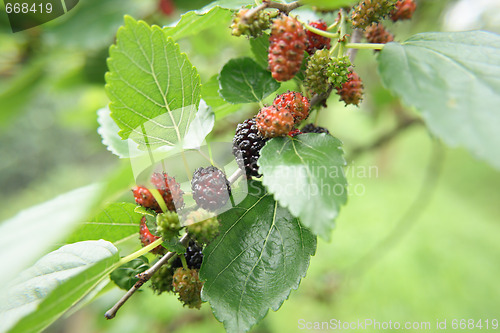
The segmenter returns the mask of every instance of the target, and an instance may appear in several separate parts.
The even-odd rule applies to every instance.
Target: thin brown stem
[[[169,252],[162,257],[152,266],[147,270],[141,273],[136,276],[139,280],[127,292],[114,306],[105,313],[105,319],[111,319],[115,317],[117,312],[134,293],[139,289],[165,264],[177,253],[175,252]],[[179,240],[183,245],[187,245],[189,238],[187,233]]]
[[[282,12],[286,14],[287,14],[291,11],[301,6],[303,6],[298,2],[300,1],[297,1],[287,4],[275,2],[274,1],[264,0],[263,3],[258,6],[251,9],[244,15],[242,19],[245,21],[247,21],[251,18],[257,13],[267,8],[272,8],[277,9]]]

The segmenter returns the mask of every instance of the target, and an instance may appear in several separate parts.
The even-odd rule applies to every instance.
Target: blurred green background
[[[375,57],[371,51],[360,51],[355,63],[366,88],[365,100],[360,108],[346,108],[332,96],[328,109],[322,111],[319,122],[345,143],[346,154],[355,171],[366,165],[372,171],[371,176],[347,172],[352,191],[347,206],[342,210],[330,244],[321,240],[306,277],[278,312],[271,312],[252,332],[299,332],[298,321],[360,320],[429,322],[434,326],[437,319],[447,319],[450,332],[452,319],[500,319],[500,241],[500,173],[461,149],[449,149],[438,144],[420,123],[397,133],[387,144],[373,149],[361,149],[359,154],[352,155],[358,147],[367,147],[383,135],[392,131],[402,117],[417,117],[417,113],[403,106],[382,87],[377,75]],[[120,165],[125,164],[107,150],[97,132],[96,110],[108,104],[104,86],[107,50],[125,13],[159,26],[175,22],[184,11],[203,7],[208,1],[173,1],[173,11],[168,14],[159,12],[157,0],[83,0],[70,13],[45,25],[15,34],[11,33],[5,13],[0,13],[0,199],[0,220],[5,220],[23,209],[75,188],[112,177]],[[124,292],[114,287],[91,304],[63,318],[49,328],[47,332],[222,332],[224,327],[213,318],[208,304],[200,311],[183,309],[173,295],[154,296],[148,287],[133,297],[112,321],[105,321],[103,314]],[[399,41],[417,32],[481,28],[500,33],[498,1],[421,1],[413,21],[388,25]],[[249,54],[249,44],[245,39],[230,36],[227,22],[222,22],[215,27],[178,43],[207,82],[230,57]],[[236,124],[257,110],[241,110],[218,120],[210,140],[231,140]],[[131,195],[123,195],[125,200],[132,200]]]

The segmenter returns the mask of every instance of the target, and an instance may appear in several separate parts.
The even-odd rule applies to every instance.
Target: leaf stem
[[[361,49],[370,49],[379,50],[383,49],[386,44],[374,43],[348,43],[344,46],[348,48]]]
[[[343,56],[346,42],[345,42],[346,22],[346,18],[345,20],[346,15],[345,11],[341,8],[339,12],[340,17],[339,24],[339,32],[338,30],[339,37],[339,41],[338,39],[339,44],[339,48],[338,55],[339,58]]]
[[[118,267],[135,259],[145,254],[162,244],[163,240],[161,237],[160,238],[156,240],[150,244],[131,254],[120,259],[118,263],[116,264],[117,266]]]
[[[180,257],[182,264],[183,268],[186,270],[188,269],[188,265],[186,259],[187,258],[183,255],[180,256]]]
[[[167,212],[168,210],[167,206],[163,197],[156,188],[153,188],[149,189],[150,192],[158,203],[163,212]]]
[[[337,33],[333,33],[322,30],[315,28],[304,22],[300,20],[298,20],[299,22],[303,24],[306,29],[316,34],[327,38],[334,39],[338,38],[340,36],[338,32]]]
[[[333,24],[327,27],[327,31],[333,30],[334,29],[338,26],[340,21],[338,20],[336,20]]]

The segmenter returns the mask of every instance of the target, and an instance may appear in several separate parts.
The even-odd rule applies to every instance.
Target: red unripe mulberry
[[[307,40],[306,34],[302,26],[297,20],[283,15],[274,21],[271,29],[270,42],[268,57],[269,68],[274,79],[278,81],[286,81],[292,79],[300,69],[306,48]]]

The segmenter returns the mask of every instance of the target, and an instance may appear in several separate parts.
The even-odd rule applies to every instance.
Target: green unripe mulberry
[[[170,292],[174,290],[172,284],[173,280],[173,276],[175,269],[170,263],[162,266],[150,279],[151,283],[150,287],[152,288],[155,293],[160,294],[163,292]]]
[[[178,214],[174,212],[169,211],[164,213],[157,215],[157,234],[162,236],[166,241],[179,236],[179,232],[182,228],[180,223]]]
[[[314,93],[319,94],[328,92],[329,86],[328,75],[327,71],[332,58],[329,57],[329,50],[324,49],[322,50],[317,50],[309,59],[305,73],[305,85],[308,89]]]
[[[348,81],[348,75],[351,71],[349,69],[352,65],[348,57],[344,57],[338,58],[332,60],[327,68],[327,72],[328,80],[331,85],[336,88],[341,88],[344,83]]]
[[[261,35],[263,31],[269,28],[271,23],[271,16],[269,12],[259,11],[251,17],[244,17],[250,9],[241,9],[234,17],[231,26],[231,31],[232,35],[237,36],[246,35],[250,37],[257,37]]]
[[[219,233],[219,221],[215,215],[205,210],[200,208],[199,210],[193,211],[188,214],[186,218],[185,223],[188,233],[200,243],[204,243],[206,244],[213,240]]]

